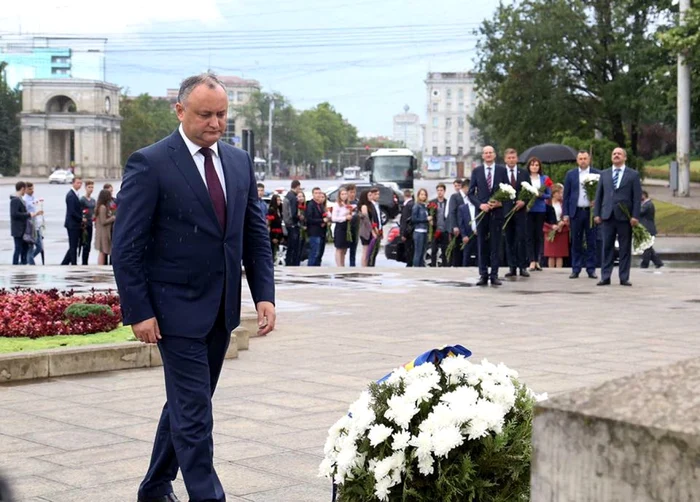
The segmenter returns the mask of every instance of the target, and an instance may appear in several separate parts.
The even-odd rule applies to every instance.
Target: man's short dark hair
[[[645,198],[649,198],[649,195],[647,191],[646,190],[642,190],[642,194]]]
[[[21,191],[21,190],[26,188],[26,183],[23,181],[19,181],[15,183],[15,188],[17,192]]]
[[[352,190],[356,191],[357,189],[356,185],[351,183],[344,186],[347,191],[352,191]]]
[[[588,151],[584,149],[580,149],[582,150],[578,150],[577,155],[580,154],[585,154],[589,156],[590,156],[590,155],[589,151]]]
[[[86,180],[85,183],[86,186],[94,186],[94,181],[92,180]]]
[[[446,186],[443,183],[439,183],[436,187],[436,189],[438,189],[443,188],[441,189],[446,190]]]
[[[318,190],[319,191],[321,191],[321,188],[319,187],[315,187],[312,189],[312,193]]]
[[[257,188],[262,188],[263,190],[265,189],[265,185],[262,183],[257,183]]]
[[[408,189],[405,189],[403,192],[404,197],[412,197],[412,190]]]
[[[226,92],[226,87],[220,79],[213,73],[208,72],[188,77],[182,81],[178,94],[178,102],[183,105],[190,94],[198,85],[206,84],[211,89],[215,89],[218,85]]]
[[[463,184],[463,180],[458,178],[453,181],[453,184],[457,184],[461,185]]]
[[[293,180],[291,183],[291,189],[295,189],[301,186],[301,184],[299,180]]]
[[[33,187],[34,186],[32,182],[26,182],[26,188],[28,189]]]
[[[380,191],[379,187],[374,186],[369,189],[369,193],[375,193],[380,192]]]
[[[104,187],[102,188],[107,190],[113,188],[112,184],[108,183],[106,183],[102,186]]]

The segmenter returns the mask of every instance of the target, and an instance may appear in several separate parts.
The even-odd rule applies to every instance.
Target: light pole
[[[408,148],[407,137],[408,117],[408,112],[410,108],[406,103],[403,108],[405,113],[404,118],[404,144],[406,148]]]
[[[678,195],[682,197],[686,197],[690,196],[690,127],[691,123],[690,116],[690,108],[691,84],[690,69],[687,63],[685,51],[681,51],[678,56],[677,110],[677,159],[679,171],[678,176]],[[679,0],[679,22],[681,26],[686,24],[686,15],[690,8],[691,0]]]
[[[271,97],[270,100],[269,112],[268,123],[268,174],[272,177],[272,124],[274,107],[275,105],[274,98]]]

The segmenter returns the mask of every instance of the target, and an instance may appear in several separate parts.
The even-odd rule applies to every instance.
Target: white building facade
[[[480,158],[480,146],[478,142],[478,131],[472,127],[469,120],[475,113],[478,97],[475,89],[474,74],[466,72],[429,72],[425,81],[427,96],[427,119],[424,126],[423,168],[427,173],[447,177],[469,177],[472,164]]]
[[[420,122],[420,118],[417,114],[411,113],[396,114],[393,118],[393,140],[403,142],[406,147],[414,152],[418,152],[422,150],[422,131]]]

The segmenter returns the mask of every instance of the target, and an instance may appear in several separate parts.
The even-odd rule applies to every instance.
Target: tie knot
[[[213,152],[210,148],[206,147],[204,148],[202,148],[199,150],[202,155],[206,158],[208,158],[212,157]]]

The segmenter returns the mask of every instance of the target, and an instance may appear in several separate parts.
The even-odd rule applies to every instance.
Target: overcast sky
[[[221,75],[236,75],[259,80],[265,91],[277,91],[288,97],[297,108],[303,109],[328,100],[364,134],[391,135],[393,115],[407,104],[425,120],[425,78],[427,71],[464,71],[473,69],[475,39],[472,32],[484,18],[490,17],[498,3],[494,0],[477,2],[460,0],[251,0],[247,1],[197,0],[122,0],[108,8],[94,0],[30,0],[26,2],[5,2],[0,20],[0,32],[9,33],[76,34],[107,37],[107,80],[129,89],[130,94],[164,95],[167,88],[177,87],[184,76],[210,68]]]

